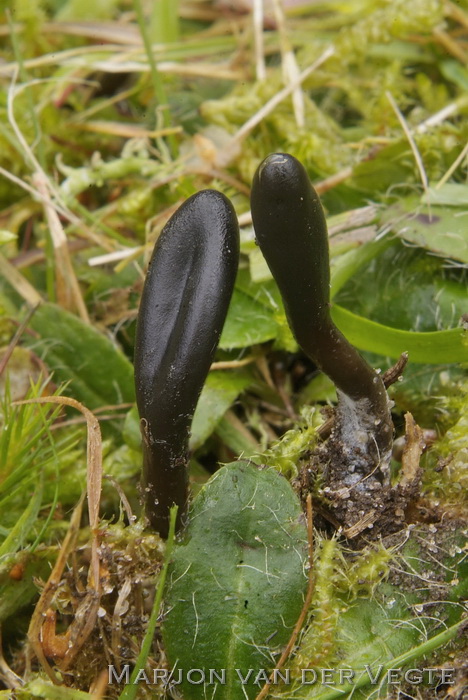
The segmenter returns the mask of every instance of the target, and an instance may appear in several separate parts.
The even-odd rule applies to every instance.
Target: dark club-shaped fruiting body
[[[388,397],[381,378],[349,343],[333,323],[330,314],[330,283],[328,237],[325,219],[320,201],[302,164],[291,155],[278,153],[267,157],[259,167],[254,178],[251,206],[256,238],[280,290],[290,326],[298,343],[319,368],[329,376],[336,385],[339,398],[335,429],[331,439],[334,449],[333,457],[339,464],[341,484],[348,486],[357,485],[372,474],[372,480],[387,481],[393,433]]]
[[[145,282],[138,316],[135,351],[135,377],[137,404],[140,417],[144,453],[143,482],[147,515],[153,527],[164,537],[168,535],[169,511],[174,504],[178,506],[178,525],[182,522],[188,499],[187,463],[190,428],[196,405],[216,349],[232,293],[238,263],[239,241],[237,218],[229,200],[219,192],[206,189],[189,198],[176,212],[165,227],[156,244]]]

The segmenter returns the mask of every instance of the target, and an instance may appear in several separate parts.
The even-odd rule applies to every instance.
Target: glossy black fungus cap
[[[380,453],[386,455],[393,439],[387,394],[380,377],[364,360],[333,323],[330,314],[330,284],[328,234],[324,213],[318,196],[310,182],[307,173],[301,163],[289,154],[278,153],[268,156],[258,168],[254,178],[251,197],[252,215],[256,238],[280,290],[290,326],[298,343],[320,369],[330,377],[340,391],[354,401],[364,401],[369,408],[369,425],[373,424],[375,418],[375,440]]]
[[[290,154],[270,154],[259,167],[254,178],[251,201],[253,220],[256,238],[281,292],[289,322],[297,342],[322,370],[331,377],[340,390],[353,398],[359,398],[366,389],[362,385],[373,381],[374,373],[333,324],[330,314],[330,282],[328,236],[325,218],[319,197],[310,183],[307,173],[301,163]],[[360,371],[363,376],[359,380],[355,373]]]
[[[229,200],[217,191],[205,190],[189,198],[176,212],[165,227],[156,244],[145,282],[138,316],[135,352],[135,378],[137,402],[142,430],[144,457],[143,480],[147,514],[153,527],[163,536],[167,536],[170,506],[179,505],[178,524],[182,522],[188,499],[187,463],[190,428],[197,401],[215,353],[231,297],[238,264],[239,240],[237,217]]]
[[[329,311],[329,293],[330,277],[326,221],[319,197],[311,185],[306,171],[300,162],[288,154],[279,153],[268,156],[258,168],[254,178],[251,199],[252,214],[256,238],[281,292],[285,288],[284,301],[295,335],[301,337],[308,334],[311,323],[315,326],[328,323]],[[296,317],[300,322],[295,324]]]

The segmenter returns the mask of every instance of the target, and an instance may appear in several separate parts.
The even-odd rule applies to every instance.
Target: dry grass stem
[[[33,175],[33,183],[42,196],[45,203],[44,207],[47,221],[53,245],[55,258],[55,274],[57,299],[59,304],[70,311],[76,309],[84,322],[89,323],[90,321],[86,306],[84,302],[71,260],[67,243],[67,239],[57,213],[51,203],[48,185],[49,181],[41,170]]]
[[[264,42],[263,25],[264,21],[263,6],[263,0],[253,0],[253,6],[252,19],[253,27],[254,45],[255,61],[256,79],[259,81],[263,81],[266,77],[266,70],[264,54]]]
[[[461,106],[459,102],[453,102],[443,108],[424,121],[416,127],[415,132],[419,134],[426,133],[429,129],[442,123],[452,116],[458,112]]]
[[[42,629],[47,612],[52,604],[60,583],[69,555],[75,548],[80,526],[84,497],[82,497],[73,512],[68,530],[61,547],[55,564],[32,615],[28,631],[28,641],[38,660],[51,680],[58,685],[61,681],[53,670],[46,657],[43,647]]]
[[[274,15],[278,30],[280,39],[280,48],[282,59],[282,66],[283,80],[285,85],[297,82],[300,75],[300,71],[287,33],[285,16],[281,0],[273,0],[273,7]],[[301,129],[305,127],[305,114],[304,97],[301,85],[300,83],[292,90],[292,100],[295,119],[297,127]]]
[[[386,94],[387,98],[391,105],[401,125],[407,139],[409,143],[419,171],[423,187],[427,198],[428,198],[428,179],[421,156],[406,120],[395,101],[391,93],[387,90]]]
[[[37,291],[15,267],[0,252],[0,273],[15,290],[30,306],[34,307],[42,303],[43,299]]]
[[[399,481],[399,485],[404,488],[417,482],[420,477],[420,458],[426,446],[425,443],[423,432],[414,419],[411,413],[407,412],[405,415],[405,444],[403,450],[401,465],[401,476]]]
[[[436,190],[440,189],[450,178],[460,165],[467,159],[468,155],[468,142],[459,155],[435,187]]]
[[[150,130],[135,124],[123,124],[119,122],[98,121],[78,122],[74,122],[73,127],[87,132],[98,133],[126,138],[161,138],[173,134],[182,133],[182,127],[173,127],[154,130]]]
[[[460,44],[453,40],[449,33],[448,33],[442,29],[438,28],[433,31],[435,38],[441,45],[444,49],[456,59],[461,62],[462,65],[466,65],[468,62],[468,55],[462,48]]]
[[[108,44],[140,46],[142,45],[141,37],[137,27],[133,24],[125,24],[122,22],[109,22],[103,23],[96,21],[60,21],[56,22],[46,22],[41,25],[41,31],[45,34],[79,36],[91,39],[95,41],[102,41]],[[25,27],[22,23],[14,23],[14,31],[19,34],[22,33]],[[0,27],[0,36],[8,36],[10,33],[9,27],[5,25]]]
[[[255,362],[257,358],[254,356],[250,356],[241,360],[223,361],[213,362],[210,367],[210,371],[217,370],[235,369],[243,367]]]
[[[114,252],[92,257],[88,261],[88,265],[92,267],[97,266],[110,264],[131,258],[138,257],[145,248],[140,246],[137,248],[130,248],[114,251]]]
[[[91,411],[75,400],[64,396],[51,396],[16,402],[12,405],[33,404],[45,404],[52,403],[69,406],[78,410],[85,416],[87,424],[87,486],[88,510],[91,533],[91,561],[88,574],[87,592],[75,612],[75,617],[65,635],[67,645],[60,664],[61,670],[66,670],[86,641],[94,628],[100,603],[101,588],[100,583],[99,536],[99,512],[102,478],[102,440],[99,422]],[[46,659],[42,644],[41,634],[43,613],[49,609],[62,574],[69,553],[74,547],[74,532],[78,530],[80,517],[77,515],[66,537],[57,562],[54,568],[31,621],[29,637],[35,652],[51,679],[58,682]],[[56,637],[51,635],[53,645]],[[81,505],[78,510],[81,517]]]
[[[362,532],[371,526],[375,522],[377,515],[377,511],[374,509],[372,509],[364,515],[360,520],[348,528],[342,530],[343,535],[348,539],[352,539],[358,536]]]

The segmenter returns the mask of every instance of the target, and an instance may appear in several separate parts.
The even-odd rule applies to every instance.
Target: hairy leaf
[[[259,470],[249,463],[240,461],[226,466],[216,473],[195,499],[184,539],[174,552],[166,596],[166,616],[163,628],[165,646],[176,680],[180,672],[184,698],[197,700],[207,697],[228,700],[243,700],[255,697],[274,663],[275,655],[287,643],[302,607],[306,587],[307,535],[299,502],[287,480],[272,469]],[[190,682],[190,669],[201,669],[192,679],[198,681],[204,672],[206,684]],[[210,678],[210,668],[221,674],[222,680]]]
[[[468,238],[466,222],[466,203],[468,199],[468,186],[456,184],[449,184],[438,190],[432,188],[428,191],[429,205],[424,197],[410,196],[391,206],[382,218],[383,223],[387,222],[391,224],[394,231],[401,237],[436,254],[468,263]]]

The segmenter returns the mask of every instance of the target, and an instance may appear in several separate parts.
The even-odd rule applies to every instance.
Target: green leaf
[[[272,276],[271,272],[267,264],[260,248],[257,247],[249,253],[249,269],[252,281],[255,283],[259,283],[271,280]]]
[[[231,412],[221,419],[216,428],[216,436],[220,439],[222,444],[230,449],[236,456],[244,458],[251,458],[259,451],[259,445],[253,436],[240,420]]]
[[[280,651],[287,642],[300,613],[306,588],[307,534],[299,502],[288,481],[273,469],[259,470],[249,463],[239,461],[222,468],[199,493],[192,506],[190,522],[182,543],[175,548],[170,570],[170,581],[166,594],[166,613],[163,628],[163,636],[168,658],[177,675],[180,671],[183,679],[181,687],[185,700],[203,700],[207,697],[226,700],[243,700],[255,697],[265,679],[264,675],[254,682],[259,670],[265,669],[264,674],[274,665],[271,654]],[[186,676],[190,669],[201,669],[209,682],[209,668],[225,674],[224,681],[207,685],[190,683]],[[240,675],[249,680],[241,684]]]
[[[132,449],[141,451],[141,435],[139,417],[138,411],[136,406],[133,406],[128,412],[125,418],[122,434],[126,445]]]
[[[415,332],[396,329],[371,321],[357,315],[338,305],[334,305],[331,311],[332,317],[336,324],[349,341],[359,349],[398,359],[402,352],[407,351],[411,362],[434,364],[447,363],[468,362],[468,343],[467,332],[461,328],[430,332]]]
[[[392,246],[394,242],[389,236],[377,240],[373,240],[357,248],[347,252],[337,258],[332,260],[331,267],[331,298],[332,300],[350,278],[354,276],[362,266],[369,264],[375,258],[388,248]]]
[[[223,349],[240,348],[265,342],[276,337],[277,327],[272,310],[252,298],[243,291],[235,288],[219,345]]]
[[[408,176],[408,161],[407,157],[408,149],[407,141],[400,140],[389,144],[376,153],[375,158],[364,159],[356,164],[353,169],[353,183],[360,189],[372,193],[375,199],[377,192],[386,192],[392,185],[406,181]]]
[[[457,183],[447,183],[440,188],[430,187],[428,190],[428,199],[431,204],[441,206],[451,206],[460,208],[468,206],[468,185]],[[425,196],[422,200],[426,200]]]
[[[337,303],[358,315],[389,327],[405,331],[429,332],[445,330],[456,327],[466,308],[466,286],[462,271],[445,267],[440,257],[429,255],[422,248],[407,247],[400,239],[396,238],[392,247],[385,251],[358,274],[353,276],[335,299]]]
[[[134,401],[134,391],[133,368],[131,363],[110,339],[72,314],[53,304],[44,304],[38,308],[33,317],[30,326],[40,335],[40,340],[33,343],[36,354],[41,352],[47,365],[54,373],[55,382],[70,382],[68,393],[92,410],[103,406],[130,402]]]
[[[190,448],[195,451],[209,437],[225,413],[241,392],[245,390],[252,381],[246,372],[227,371],[221,370],[209,373],[198,402],[191,429]]]
[[[424,198],[420,198],[414,195],[403,199],[390,207],[382,216],[382,223],[391,225],[394,232],[402,238],[439,255],[468,263],[468,228],[466,222],[466,204],[468,200],[468,186],[452,184],[443,186],[440,190],[429,189],[429,207]]]

